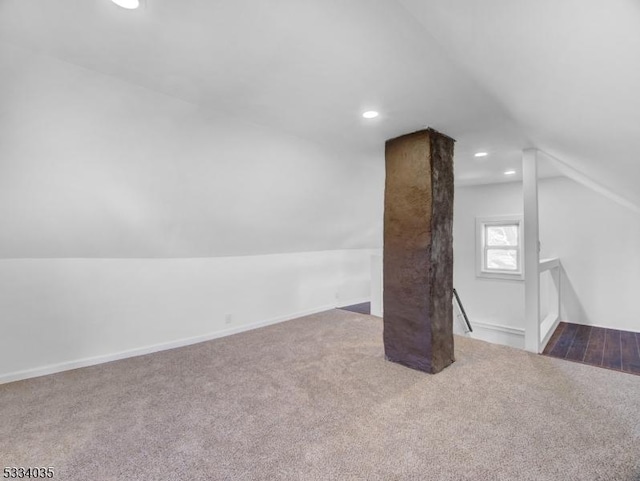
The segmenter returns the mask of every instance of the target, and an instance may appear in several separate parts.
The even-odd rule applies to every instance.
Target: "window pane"
[[[486,268],[490,269],[512,271],[518,271],[518,259],[517,250],[493,249],[488,249],[486,252]]]
[[[503,226],[486,226],[486,240],[487,246],[518,246],[518,225],[505,225]]]

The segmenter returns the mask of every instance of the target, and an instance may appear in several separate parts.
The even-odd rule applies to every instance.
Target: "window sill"
[[[487,272],[481,271],[476,273],[476,277],[480,278],[491,279],[503,280],[514,281],[524,281],[524,273],[516,273],[510,274],[512,273],[494,272]]]

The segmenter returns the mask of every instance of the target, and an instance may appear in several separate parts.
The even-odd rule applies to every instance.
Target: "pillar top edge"
[[[457,142],[455,139],[432,128],[428,127],[429,128],[422,129],[402,135],[386,140],[386,144],[403,138],[422,135],[437,136],[443,137],[453,142]]]

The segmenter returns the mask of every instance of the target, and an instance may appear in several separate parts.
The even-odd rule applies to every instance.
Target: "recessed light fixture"
[[[509,170],[504,172],[504,175],[510,176],[511,175],[515,175],[516,173],[516,171],[514,170]]]
[[[478,158],[487,157],[488,155],[488,153],[486,152],[478,152],[474,154],[474,157]]]
[[[371,119],[375,118],[379,116],[379,113],[376,111],[367,111],[362,114],[362,117],[366,119]]]
[[[140,4],[140,0],[111,0],[112,2],[121,7],[127,9],[135,9],[139,8]]]

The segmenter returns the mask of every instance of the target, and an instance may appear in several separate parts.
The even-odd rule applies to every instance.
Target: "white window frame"
[[[476,217],[476,273],[477,277],[511,280],[524,280],[524,248],[523,225],[523,219],[522,215],[507,215],[503,216]],[[511,271],[492,269],[486,268],[486,252],[488,248],[495,249],[495,246],[486,246],[485,239],[486,226],[503,226],[506,225],[517,225],[518,229],[518,246],[505,246],[505,249],[512,250],[517,250],[517,255],[519,271]]]

